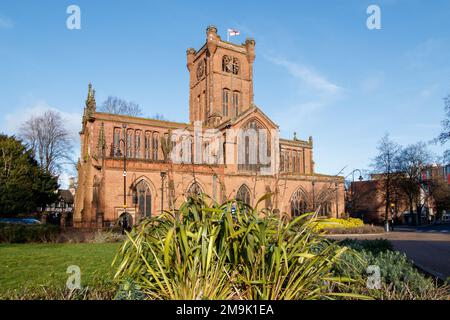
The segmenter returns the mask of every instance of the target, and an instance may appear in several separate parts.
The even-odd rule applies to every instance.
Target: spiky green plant
[[[133,279],[148,299],[330,299],[340,296],[362,298],[349,292],[347,285],[352,279],[334,277],[332,269],[346,248],[331,244],[314,233],[311,219],[304,215],[290,221],[273,214],[268,210],[259,211],[242,203],[231,200],[219,205],[204,195],[192,197],[182,204],[177,211],[168,212],[145,221],[131,232],[116,258],[119,263],[115,279],[120,282],[125,279]],[[259,200],[258,204],[266,199],[267,195]]]

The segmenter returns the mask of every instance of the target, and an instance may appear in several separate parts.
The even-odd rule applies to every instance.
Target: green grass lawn
[[[20,292],[25,289],[31,289],[44,287],[63,289],[70,274],[66,273],[67,267],[71,265],[79,265],[81,272],[81,283],[82,287],[95,287],[97,284],[111,280],[114,272],[111,264],[120,245],[119,243],[105,243],[101,244],[81,243],[75,243],[73,244],[0,244],[0,296],[11,290]]]

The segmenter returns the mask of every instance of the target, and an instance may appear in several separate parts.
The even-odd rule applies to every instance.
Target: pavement
[[[388,239],[393,245],[395,249],[403,253],[419,268],[443,280],[449,281],[450,277],[450,225],[430,225],[432,226],[406,227],[397,227],[392,231],[388,233],[373,235],[341,235],[332,238],[342,238],[372,239],[383,238]]]

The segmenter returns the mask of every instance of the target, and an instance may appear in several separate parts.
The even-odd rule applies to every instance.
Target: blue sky
[[[344,166],[347,174],[354,168],[367,169],[375,155],[377,141],[387,132],[400,144],[429,141],[438,135],[443,114],[443,99],[450,91],[450,1],[391,0],[387,1],[244,1],[240,2],[186,1],[23,1],[1,0],[0,5],[0,131],[12,134],[28,116],[51,108],[61,111],[75,137],[80,128],[82,110],[89,80],[94,84],[98,105],[110,94],[140,103],[146,115],[162,114],[172,121],[188,121],[188,78],[185,51],[188,47],[198,48],[205,42],[205,28],[210,24],[216,25],[222,38],[226,38],[226,28],[237,28],[242,34],[230,40],[239,43],[252,36],[256,41],[256,59],[254,67],[255,103],[280,126],[282,136],[292,138],[294,130],[303,139],[313,136],[315,143],[314,153],[317,173],[337,174]],[[367,6],[375,3],[381,7],[381,30],[369,30],[366,26]],[[81,30],[66,29],[67,8],[71,3],[81,7]],[[441,154],[441,146],[431,146],[434,153]]]

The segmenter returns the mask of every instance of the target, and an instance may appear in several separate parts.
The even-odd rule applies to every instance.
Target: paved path
[[[350,236],[351,238],[366,239],[386,238],[391,241],[395,249],[402,252],[420,268],[427,272],[432,274],[443,280],[450,278],[450,226],[435,226],[411,228],[400,227],[391,232],[379,235],[372,235]],[[338,238],[345,238],[345,236],[341,236]]]

